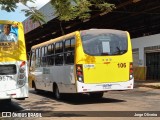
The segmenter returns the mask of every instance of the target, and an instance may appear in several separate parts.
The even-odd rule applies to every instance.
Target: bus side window
[[[47,48],[48,47],[44,46],[42,47],[41,48],[41,57],[42,55],[41,60],[41,66],[45,67],[47,64],[47,54],[46,56],[47,52]]]
[[[65,57],[65,64],[74,64],[74,54],[75,42],[75,38],[70,39],[66,40],[65,41],[65,53],[64,51],[65,55],[64,54]]]
[[[63,65],[63,42],[58,42],[56,43],[55,44],[55,65]]]
[[[35,50],[32,50],[30,54],[30,67],[34,68],[35,67],[35,63],[36,59]]]
[[[54,44],[55,43],[48,45],[48,50],[46,54],[47,54],[47,61],[48,63],[46,64],[50,65],[54,65],[55,61],[54,63],[54,47],[55,49]]]
[[[40,61],[41,50],[42,49],[38,48],[36,50],[36,66],[34,67],[40,67],[41,59]]]

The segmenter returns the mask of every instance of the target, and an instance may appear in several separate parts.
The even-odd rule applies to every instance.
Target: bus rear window
[[[16,74],[16,65],[0,65],[0,75],[12,75]]]
[[[115,31],[117,32],[106,30],[99,31],[93,30],[88,30],[90,31],[85,31],[81,32],[81,37],[83,45],[84,52],[89,55],[97,56],[110,55],[121,55],[127,52],[128,45],[127,42],[127,36],[126,32],[122,32],[122,31],[119,32]]]

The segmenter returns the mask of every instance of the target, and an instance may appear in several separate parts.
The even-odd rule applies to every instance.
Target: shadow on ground
[[[63,94],[62,98],[63,99],[59,100],[58,101],[66,103],[75,105],[88,104],[104,103],[112,103],[123,102],[127,102],[124,100],[119,99],[105,98],[105,97],[98,99],[92,98],[87,94]],[[41,92],[29,91],[33,94],[35,94],[45,97],[50,98],[56,100],[54,97],[52,92],[40,91]]]
[[[12,101],[10,102],[2,100],[0,100],[0,112],[9,112],[7,111],[11,112],[15,112],[24,110],[20,105]]]

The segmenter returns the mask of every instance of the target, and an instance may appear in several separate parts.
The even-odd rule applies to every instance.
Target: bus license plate
[[[12,80],[14,78],[11,76],[0,76],[0,81],[5,81]]]
[[[112,84],[104,84],[103,87],[103,89],[110,89],[112,86]]]

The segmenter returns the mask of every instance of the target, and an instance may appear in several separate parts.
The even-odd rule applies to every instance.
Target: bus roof
[[[64,39],[64,40],[74,36],[76,33],[77,32],[79,31],[75,31],[75,32],[70,33],[56,38],[49,40],[45,42],[43,42],[39,44],[32,46],[31,50],[32,49],[35,49],[41,47],[42,46],[46,46],[50,44],[61,40]]]
[[[0,24],[3,23],[12,24],[23,23],[21,22],[16,21],[4,20],[0,20]]]
[[[61,40],[64,39],[64,40],[74,36],[77,32],[84,31],[85,31],[91,30],[90,31],[94,30],[92,31],[97,30],[105,30],[117,32],[128,32],[126,31],[119,30],[113,29],[89,29],[85,30],[82,30],[73,32],[59,37],[49,40],[45,42],[40,43],[31,47],[31,49],[35,49],[41,47],[42,46],[46,46],[50,44]]]

